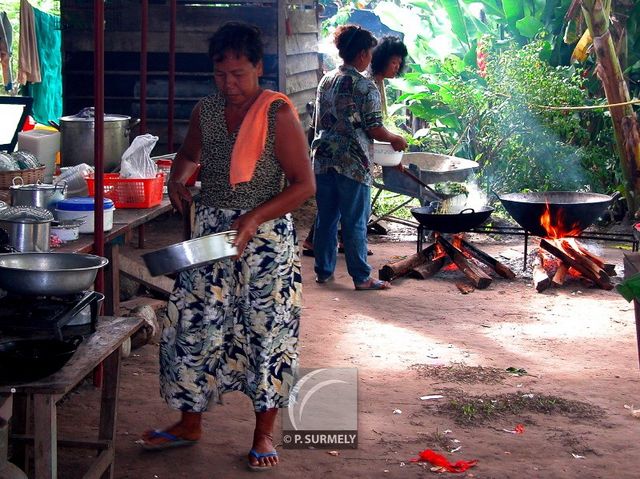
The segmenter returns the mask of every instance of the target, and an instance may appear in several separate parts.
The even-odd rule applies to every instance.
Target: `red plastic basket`
[[[116,173],[104,173],[104,196],[112,200],[116,208],[148,208],[156,206],[161,203],[163,194],[164,176],[164,172],[158,172],[155,178],[146,178],[142,179],[134,178],[120,178],[120,175]],[[95,192],[95,177],[88,177],[86,179],[90,196],[94,196]]]

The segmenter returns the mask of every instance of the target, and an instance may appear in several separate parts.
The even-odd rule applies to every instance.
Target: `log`
[[[514,279],[516,276],[512,270],[502,263],[483,251],[473,245],[462,238],[460,238],[462,244],[467,251],[469,251],[472,255],[485,264],[489,266],[500,276],[507,279]]]
[[[492,280],[487,274],[465,257],[463,253],[457,248],[441,236],[436,240],[444,249],[447,254],[464,274],[468,277],[477,289],[482,289],[486,288],[491,284]]]
[[[574,248],[579,251],[585,256],[595,263],[601,268],[610,276],[616,276],[615,265],[609,263],[605,263],[604,259],[596,255],[590,251],[581,243],[575,238],[564,238],[564,240],[569,242]]]
[[[462,281],[456,281],[455,284],[456,286],[462,294],[468,294],[474,291],[475,289],[472,285]]]
[[[433,243],[419,253],[414,254],[397,262],[384,265],[379,271],[379,279],[385,281],[391,281],[407,274],[414,268],[427,260],[435,250],[435,243]]]
[[[445,255],[442,255],[437,258],[429,260],[423,263],[418,265],[411,270],[407,276],[418,279],[426,279],[432,276],[449,262],[449,258]]]
[[[596,262],[591,260],[588,256],[583,255],[579,248],[575,249],[579,246],[579,243],[567,241],[565,238],[561,240],[555,240],[555,245],[560,244],[560,248],[575,259],[581,263],[587,268],[592,271],[594,275],[603,278],[603,280],[609,281],[609,276]]]
[[[561,262],[557,270],[552,279],[552,283],[557,286],[559,286],[563,285],[566,279],[566,276],[568,272],[568,268],[566,264]]]
[[[588,279],[590,279],[603,289],[610,290],[614,287],[610,282],[608,275],[602,270],[598,270],[602,273],[597,274],[584,262],[585,258],[581,257],[575,258],[569,254],[568,254],[560,247],[546,239],[541,239],[540,246],[544,249],[563,261],[565,263],[578,271]]]
[[[546,271],[541,264],[536,264],[533,268],[533,280],[534,286],[537,292],[541,292],[545,290],[549,287],[551,283],[551,279]]]

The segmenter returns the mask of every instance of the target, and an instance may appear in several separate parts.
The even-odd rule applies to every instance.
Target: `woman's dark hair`
[[[255,66],[263,59],[263,44],[260,31],[257,27],[246,23],[238,22],[228,22],[218,29],[209,40],[209,56],[214,63],[221,61],[227,52],[232,52],[239,56],[246,56],[249,61]]]
[[[361,51],[369,49],[377,45],[377,41],[373,35],[369,31],[358,26],[352,24],[339,26],[334,33],[334,43],[338,50],[340,56],[344,61],[349,62],[353,61]]]
[[[398,75],[402,73],[405,67],[408,53],[406,46],[398,37],[392,36],[384,36],[373,51],[371,66],[371,71],[374,75],[381,74],[386,70],[390,60],[393,56],[397,56],[401,58],[401,62]]]

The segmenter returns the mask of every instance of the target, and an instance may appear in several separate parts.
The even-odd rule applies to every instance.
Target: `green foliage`
[[[616,186],[616,163],[610,123],[601,111],[561,111],[545,109],[541,106],[578,106],[593,103],[583,86],[583,79],[573,67],[553,67],[545,61],[551,46],[541,39],[525,46],[488,44],[485,48],[488,56],[484,78],[457,57],[451,57],[443,61],[433,59],[427,64],[414,66],[414,71],[405,76],[405,93],[399,98],[413,114],[423,120],[426,125],[422,130],[421,141],[426,144],[441,143],[440,151],[458,144],[457,155],[477,160],[481,165],[481,176],[487,187],[498,191],[545,190],[579,190],[608,191]]]

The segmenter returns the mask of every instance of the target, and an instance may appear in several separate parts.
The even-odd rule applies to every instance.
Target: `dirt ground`
[[[285,478],[415,478],[435,475],[428,466],[409,462],[423,449],[434,449],[453,461],[478,459],[477,465],[459,476],[481,478],[638,478],[633,461],[640,455],[640,422],[624,405],[640,407],[640,381],[633,308],[615,292],[588,288],[573,279],[562,287],[536,293],[527,274],[521,274],[522,238],[473,235],[474,244],[514,266],[519,276],[514,280],[495,279],[489,288],[462,295],[454,284],[464,276],[458,271],[442,272],[428,280],[402,279],[394,281],[392,290],[380,292],[355,292],[341,254],[334,284],[318,285],[313,281],[313,258],[303,257],[305,307],[301,327],[300,356],[302,367],[356,367],[359,380],[359,448],[332,455],[323,450],[283,450],[279,430],[275,433],[282,462],[270,475]],[[157,343],[133,351],[124,361],[121,378],[115,477],[123,479],[162,478],[250,478],[253,473],[246,470],[246,456],[252,436],[253,418],[250,402],[239,393],[225,396],[225,404],[205,414],[204,437],[195,447],[148,453],[134,443],[146,428],[166,426],[178,417],[158,396]],[[64,402],[59,423],[60,434],[92,435],[98,427],[96,405],[100,393],[87,382]],[[388,261],[415,252],[415,236],[372,237],[370,262],[375,271]],[[148,249],[167,245],[180,228],[175,218],[164,218],[148,228]],[[79,478],[85,456],[64,452],[60,457],[61,478]],[[590,243],[622,274],[623,250],[614,243]],[[504,394],[512,400],[505,409],[496,407]],[[506,368],[525,369],[525,375],[508,374]],[[421,400],[420,396],[442,394],[443,399]],[[525,427],[522,434],[508,433],[520,423]],[[482,409],[488,417],[473,416]]]

